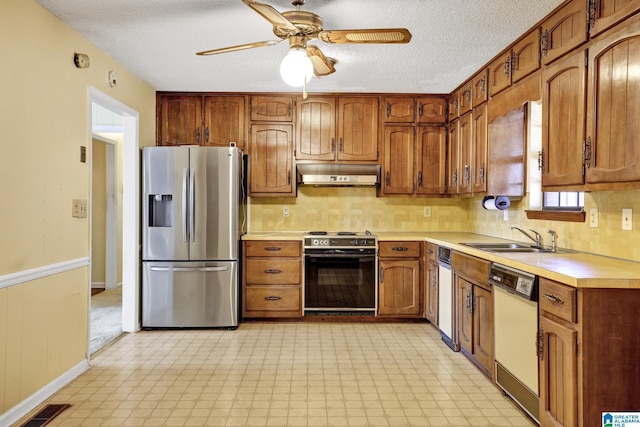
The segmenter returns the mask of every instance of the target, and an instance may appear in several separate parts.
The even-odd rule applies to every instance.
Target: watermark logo
[[[640,427],[640,412],[602,412],[602,427]]]

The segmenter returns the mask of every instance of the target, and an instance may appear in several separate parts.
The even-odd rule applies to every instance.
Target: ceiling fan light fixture
[[[287,55],[283,59],[280,66],[280,73],[283,80],[287,85],[294,87],[301,87],[310,81],[313,75],[313,65],[307,54],[306,49],[294,47],[290,49]]]

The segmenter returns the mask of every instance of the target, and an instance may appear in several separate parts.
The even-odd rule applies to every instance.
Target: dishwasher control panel
[[[489,281],[492,285],[500,287],[510,292],[529,300],[538,301],[538,292],[537,285],[538,279],[535,275],[522,271],[518,270],[502,265],[493,263],[492,265],[489,277]]]

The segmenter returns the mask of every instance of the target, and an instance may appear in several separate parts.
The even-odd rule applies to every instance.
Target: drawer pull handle
[[[265,273],[270,274],[277,274],[281,273],[281,270],[277,269],[267,269],[266,268]]]
[[[276,247],[270,246],[272,247],[265,247],[265,250],[268,251],[280,251],[281,249],[280,247]]]
[[[545,293],[544,296],[549,300],[554,303],[560,304],[564,304],[564,300],[560,297],[550,293]]]
[[[281,300],[281,297],[277,296],[266,296],[264,299],[268,301],[276,301]]]
[[[401,252],[408,251],[408,248],[406,247],[393,247],[392,249],[393,251],[397,251]]]

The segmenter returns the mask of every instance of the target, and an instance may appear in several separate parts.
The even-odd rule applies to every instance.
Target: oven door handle
[[[359,254],[339,253],[335,253],[331,254],[305,254],[304,256],[307,258],[375,258],[375,254]]]

